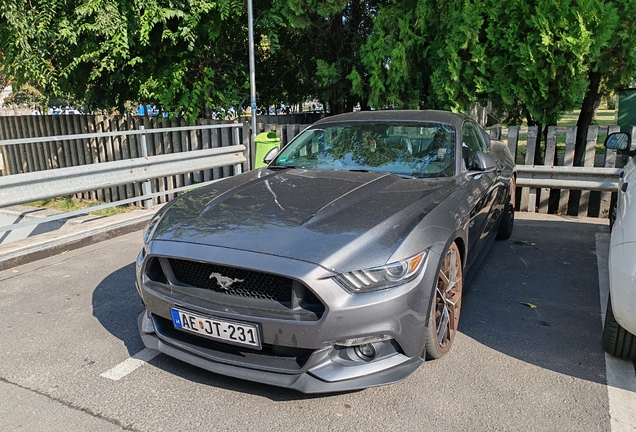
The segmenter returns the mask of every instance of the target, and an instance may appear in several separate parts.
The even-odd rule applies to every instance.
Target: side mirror
[[[630,150],[631,144],[631,137],[627,133],[621,132],[617,132],[608,135],[605,140],[604,144],[606,148],[616,150],[622,152]]]
[[[479,151],[474,152],[474,166],[470,169],[480,171],[489,171],[493,170],[497,168],[497,163],[491,154],[485,152]]]
[[[278,154],[279,152],[279,148],[277,147],[275,147],[268,151],[263,160],[263,161],[265,164],[269,164]]]

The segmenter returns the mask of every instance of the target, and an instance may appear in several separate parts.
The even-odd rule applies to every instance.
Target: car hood
[[[458,186],[454,178],[424,179],[402,178],[394,174],[324,170],[289,169],[275,171],[262,169],[237,176],[194,190],[176,199],[162,217],[151,239],[194,243],[257,252],[316,263],[335,272],[384,265],[395,250],[425,215]]]

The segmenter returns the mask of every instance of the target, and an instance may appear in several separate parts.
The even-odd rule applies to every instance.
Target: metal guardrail
[[[244,156],[245,145],[232,146],[141,158],[41,171],[0,177],[0,207],[8,206],[73,194],[90,190],[104,188],[137,182],[145,182],[150,179],[233,165],[240,171],[240,164],[247,162]],[[145,196],[151,191],[144,191]]]
[[[84,134],[65,135],[4,140],[0,141],[0,146],[41,143],[45,142],[112,137],[126,135],[141,135],[140,145],[142,157],[125,160],[85,165],[4,176],[0,177],[0,208],[20,204],[93,190],[133,183],[142,182],[142,196],[117,201],[72,212],[68,212],[47,218],[0,227],[0,232],[12,230],[45,222],[77,216],[101,209],[143,201],[147,210],[153,207],[153,198],[164,195],[168,195],[212,183],[216,180],[153,193],[151,179],[229,166],[234,166],[234,174],[242,172],[242,166],[247,160],[244,154],[246,147],[239,144],[238,128],[242,128],[242,124],[227,124],[225,125],[206,125],[152,129],[146,130],[142,126],[137,130]],[[148,156],[146,134],[151,134],[223,128],[234,128],[233,141],[235,145],[216,148],[155,156]]]
[[[618,182],[620,174],[623,170],[616,168],[569,167],[557,166],[517,165],[517,186],[521,187],[540,188],[603,191],[613,192],[618,190]]]

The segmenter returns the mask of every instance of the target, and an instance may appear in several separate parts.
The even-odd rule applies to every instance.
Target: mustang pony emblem
[[[242,282],[245,280],[241,279],[235,279],[223,276],[220,274],[214,272],[210,274],[209,279],[216,279],[216,282],[222,289],[227,290],[233,283],[238,282]]]

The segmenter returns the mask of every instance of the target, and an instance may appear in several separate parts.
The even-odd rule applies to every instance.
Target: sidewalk
[[[150,218],[159,210],[160,205],[151,210],[137,210],[113,216],[100,218],[76,225],[68,226],[57,230],[9,243],[5,245],[0,245],[0,271],[58,254],[129,233],[144,228]]]

